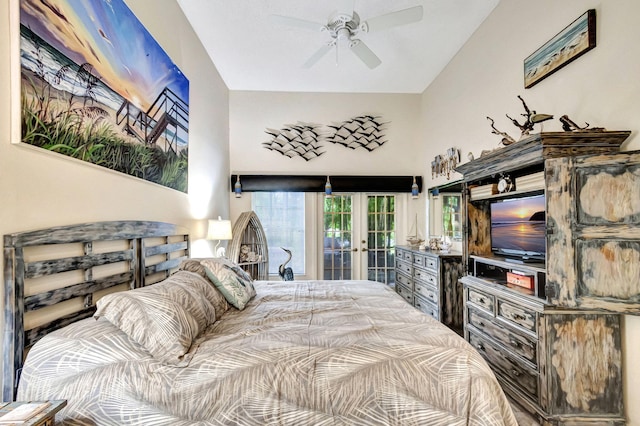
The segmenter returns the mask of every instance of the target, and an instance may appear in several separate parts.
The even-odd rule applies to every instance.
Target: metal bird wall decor
[[[328,137],[328,142],[336,144],[352,149],[363,148],[370,152],[381,146],[387,142],[384,138],[384,133],[386,123],[380,122],[378,116],[364,115],[355,117],[336,125],[328,125],[334,132]]]
[[[279,274],[281,278],[285,281],[293,281],[294,279],[294,274],[291,267],[286,267],[286,266],[290,261],[292,259],[292,255],[291,251],[282,247],[280,248],[287,253],[288,257],[286,261],[282,264],[279,267]]]
[[[294,125],[289,125],[279,130],[267,128],[265,132],[271,136],[271,140],[261,143],[265,148],[291,158],[296,157],[300,157],[307,161],[309,161],[322,155],[325,151],[321,151],[322,145],[320,141],[319,125],[307,123],[299,123]]]
[[[384,132],[387,123],[379,121],[380,116],[362,115],[350,119],[340,123],[327,126],[331,131],[322,132],[322,125],[309,123],[300,123],[293,125],[287,125],[280,129],[267,128],[264,132],[271,136],[270,140],[262,143],[264,148],[281,154],[290,158],[299,157],[309,161],[324,154],[322,142],[324,141],[352,149],[363,148],[370,152],[386,143]]]

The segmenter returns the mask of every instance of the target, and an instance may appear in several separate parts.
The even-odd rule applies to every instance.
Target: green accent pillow
[[[205,269],[207,276],[224,296],[230,304],[240,310],[244,309],[246,305],[256,294],[255,289],[251,280],[240,278],[237,273],[232,267],[221,262],[207,259],[200,260],[200,262]]]

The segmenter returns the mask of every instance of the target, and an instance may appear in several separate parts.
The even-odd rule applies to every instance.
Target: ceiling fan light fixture
[[[417,6],[384,14],[362,22],[359,16],[353,9],[353,0],[343,0],[343,12],[335,12],[330,16],[326,25],[322,26],[321,31],[328,31],[331,37],[330,42],[319,49],[303,64],[306,69],[314,65],[334,46],[338,49],[338,42],[347,42],[350,49],[368,68],[373,69],[380,65],[382,61],[374,53],[365,43],[355,37],[361,32],[366,33],[420,21],[423,17],[423,6]],[[312,28],[317,25],[309,21],[279,16],[275,16],[277,22],[304,28]],[[344,10],[350,10],[350,13],[345,13]]]

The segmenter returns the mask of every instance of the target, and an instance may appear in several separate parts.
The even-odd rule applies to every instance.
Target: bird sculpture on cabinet
[[[279,267],[279,274],[281,278],[285,281],[293,281],[294,279],[294,274],[291,267],[286,267],[286,266],[290,261],[292,257],[292,254],[290,250],[281,247],[283,251],[287,253],[288,257],[286,261],[282,264]]]

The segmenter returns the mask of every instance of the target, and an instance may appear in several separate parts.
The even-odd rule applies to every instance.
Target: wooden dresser
[[[462,288],[458,280],[462,273],[462,254],[458,252],[443,253],[414,249],[398,245],[396,249],[396,291],[411,304],[418,309],[432,316],[459,333],[462,332],[463,319]]]
[[[461,280],[464,287],[464,336],[487,360],[508,395],[545,425],[625,425],[623,397],[621,314],[640,314],[640,203],[640,152],[618,153],[619,147],[631,132],[605,132],[557,132],[534,135],[456,168],[464,177],[463,203],[465,212],[463,263],[467,274]],[[491,232],[491,209],[502,201],[545,194],[545,220],[543,237],[546,247],[546,258],[534,264],[496,255]],[[516,281],[524,276],[528,280],[526,288]],[[503,192],[494,193],[500,179]]]

